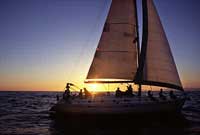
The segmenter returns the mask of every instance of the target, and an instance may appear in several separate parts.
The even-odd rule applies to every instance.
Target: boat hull
[[[131,116],[129,115],[135,116],[149,114],[155,115],[170,114],[176,114],[180,113],[182,107],[185,101],[185,99],[176,99],[178,100],[162,101],[142,102],[131,103],[127,103],[117,104],[118,103],[112,104],[107,103],[95,104],[96,103],[92,104],[93,103],[87,104],[73,104],[69,102],[62,102],[64,101],[59,102],[50,109],[50,111],[51,115],[58,116],[64,115],[67,116],[115,116],[120,116],[118,115],[125,116]]]

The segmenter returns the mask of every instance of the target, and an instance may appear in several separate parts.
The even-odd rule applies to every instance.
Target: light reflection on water
[[[61,94],[63,93],[49,92],[0,92],[0,135],[53,135],[76,134],[84,134],[95,135],[93,134],[102,135],[113,135],[111,134],[119,135],[123,134],[146,135],[182,135],[195,135],[200,134],[200,91],[195,92],[189,92],[191,100],[187,101],[184,107],[182,112],[184,116],[187,120],[187,124],[183,124],[183,122],[177,123],[177,120],[172,119],[171,121],[165,122],[158,121],[154,120],[147,123],[143,120],[137,121],[139,120],[116,121],[116,119],[109,118],[109,119],[98,121],[100,120],[96,120],[90,121],[86,119],[82,120],[78,119],[65,119],[64,123],[60,121],[56,121],[50,118],[48,112],[49,108],[56,102],[55,94]]]

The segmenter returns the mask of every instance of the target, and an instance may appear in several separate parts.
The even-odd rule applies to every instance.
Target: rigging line
[[[95,31],[95,29],[99,24],[97,23],[101,21],[99,21],[102,17],[103,12],[101,12],[101,9],[98,15],[97,14],[96,20],[97,20],[91,28],[91,29],[88,36],[89,37],[84,44],[83,46],[82,44],[81,50],[79,55],[75,61],[72,67],[74,67],[70,73],[69,72],[66,80],[70,80],[70,78],[72,75],[72,74],[76,73],[73,71],[76,71],[78,66],[79,64],[80,66],[81,60],[81,56],[82,58],[85,51],[88,46],[92,36],[91,37],[90,34],[91,32],[91,35],[93,35],[92,33],[96,32]],[[107,4],[107,0],[105,0],[103,4],[103,6],[104,8]]]
[[[136,50],[138,55],[136,56],[138,57],[137,62],[138,65],[136,66],[139,66],[140,52],[140,41],[139,30],[139,26],[138,22],[139,24],[138,14],[137,1],[137,0],[135,2],[135,11],[136,25],[135,24],[134,30],[136,33],[137,46],[137,50]]]

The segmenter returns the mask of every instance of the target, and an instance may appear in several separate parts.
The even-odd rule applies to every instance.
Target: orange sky
[[[0,78],[0,90],[22,90],[44,91],[63,91],[65,87],[66,82],[71,82],[81,87],[81,88],[86,87],[90,90],[96,88],[94,89],[101,90],[108,90],[108,86],[111,89],[115,90],[116,87],[121,87],[122,89],[126,88],[120,84],[114,85],[109,84],[111,85],[106,84],[102,85],[98,84],[97,85],[87,84],[82,83],[84,82],[85,74],[82,73],[78,74],[79,73],[73,74],[77,76],[69,77],[67,77],[63,74],[58,74],[52,75],[54,74],[48,76],[44,76],[44,74],[38,74],[30,73],[19,76],[21,75],[16,76],[14,75],[4,76],[4,79]],[[193,78],[193,76],[187,76],[187,74],[183,74],[182,77],[182,83],[185,88],[199,88],[200,86],[199,87],[200,82],[199,82],[198,78]],[[150,90],[150,87],[146,87],[149,88]],[[136,89],[137,85],[135,88]]]

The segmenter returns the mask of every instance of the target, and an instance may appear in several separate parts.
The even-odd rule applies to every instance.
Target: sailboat
[[[116,97],[115,95],[93,96],[85,98],[76,97],[67,99],[69,100],[62,99],[50,109],[51,113],[56,114],[76,114],[80,115],[82,114],[91,115],[126,114],[166,113],[175,113],[180,112],[185,100],[184,94],[180,95],[175,98],[172,98],[168,96],[164,99],[158,98],[160,97],[153,98],[142,94],[142,86],[145,85],[164,87],[182,92],[184,92],[172,54],[165,32],[155,6],[153,0],[142,0],[143,20],[143,28],[141,48],[140,50],[138,23],[138,17],[136,0],[112,0],[109,12],[103,28],[101,37],[98,44],[93,60],[86,78],[85,83],[133,83],[138,86],[138,91],[136,96],[124,96]]]

